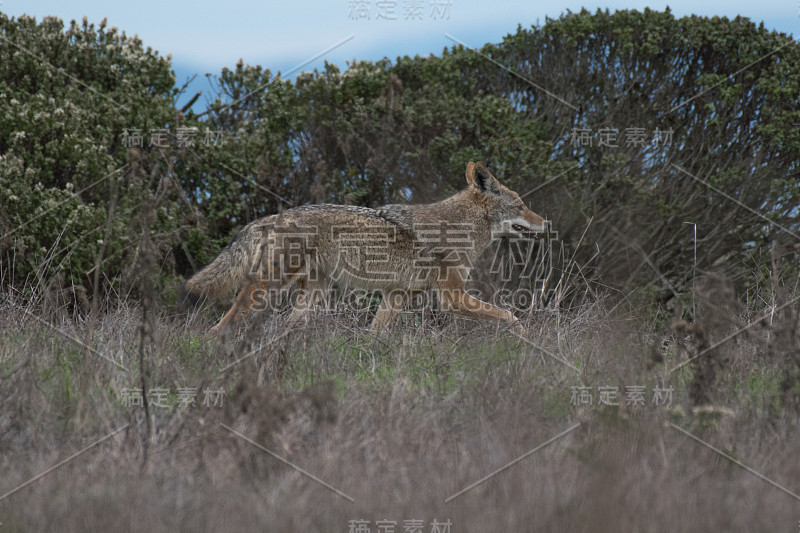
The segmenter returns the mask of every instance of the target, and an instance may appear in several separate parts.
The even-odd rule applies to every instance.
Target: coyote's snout
[[[494,240],[502,236],[526,238],[545,229],[546,220],[526,207],[519,195],[500,184],[483,163],[469,162],[466,171],[467,188],[441,202],[421,205],[389,205],[373,209],[369,208],[326,204],[298,207],[254,221],[243,228],[213,262],[186,282],[185,292],[189,299],[217,298],[234,289],[240,291],[232,308],[212,330],[217,331],[293,287],[299,292],[290,319],[298,319],[320,300],[332,281],[356,289],[383,292],[383,298],[372,324],[373,330],[387,326],[417,291],[435,291],[443,309],[469,317],[496,319],[516,325],[518,320],[512,313],[475,298],[466,292],[465,287],[470,269],[481,252]]]

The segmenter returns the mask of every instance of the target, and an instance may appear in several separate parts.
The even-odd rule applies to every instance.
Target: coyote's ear
[[[470,161],[467,166],[466,171],[466,178],[467,182],[470,187],[476,187],[475,178],[475,163]]]
[[[475,163],[471,162],[467,165],[466,178],[469,185],[476,188],[480,192],[487,194],[500,194],[500,185],[496,178],[491,174],[483,162]]]

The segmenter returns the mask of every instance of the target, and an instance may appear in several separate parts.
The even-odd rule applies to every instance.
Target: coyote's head
[[[496,237],[503,236],[530,237],[539,232],[544,231],[546,223],[545,219],[528,209],[517,193],[500,184],[498,180],[490,173],[484,163],[480,162],[476,163],[471,162],[467,165],[466,178],[469,186],[474,189],[481,202],[487,209],[492,235]]]

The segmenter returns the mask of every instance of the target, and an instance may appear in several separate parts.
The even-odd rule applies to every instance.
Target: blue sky
[[[578,11],[584,6],[591,11],[598,9],[663,9],[668,5],[677,17],[691,14],[734,17],[741,14],[772,29],[800,37],[800,0],[732,1],[721,3],[682,0],[678,2],[662,3],[635,2],[585,3],[556,0],[552,2],[520,3],[503,1],[447,0],[375,0],[289,1],[200,0],[184,4],[168,1],[139,0],[114,3],[96,0],[0,0],[0,11],[12,16],[27,14],[40,18],[47,15],[79,20],[85,15],[94,23],[108,17],[108,26],[116,26],[130,35],[137,34],[145,43],[163,54],[172,53],[172,63],[180,85],[196,72],[198,77],[184,96],[184,101],[199,90],[210,97],[211,90],[204,73],[218,73],[225,66],[233,66],[241,58],[246,64],[258,64],[271,70],[286,72],[327,50],[323,56],[298,70],[320,68],[326,60],[344,68],[346,60],[376,60],[387,57],[393,60],[398,56],[437,54],[454,43],[444,35],[449,34],[470,46],[478,47],[488,42],[498,42],[520,24],[526,27],[557,17],[567,10]],[[195,108],[204,109],[202,96]],[[328,49],[346,40],[334,50]]]

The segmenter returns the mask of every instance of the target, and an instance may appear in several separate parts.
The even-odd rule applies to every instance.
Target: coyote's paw
[[[218,324],[207,331],[205,336],[210,339],[215,338],[220,336],[222,332],[222,329]]]
[[[519,336],[524,336],[526,332],[525,328],[519,320],[514,316],[514,320],[511,325],[511,331],[515,334]]]

